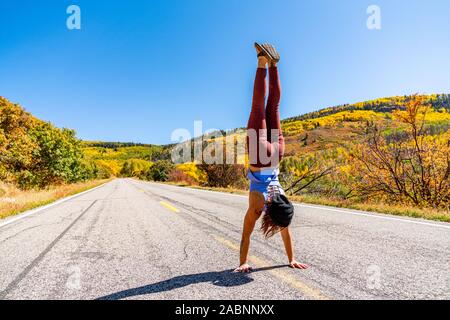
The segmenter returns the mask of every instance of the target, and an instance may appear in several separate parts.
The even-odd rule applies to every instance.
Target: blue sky
[[[184,127],[192,132],[194,120],[202,120],[204,128],[226,129],[245,126],[248,118],[256,60],[253,47],[253,41],[273,42],[282,54],[280,66],[283,90],[282,117],[294,116],[329,106],[387,96],[415,93],[450,93],[450,0],[417,1],[387,0],[304,1],[202,0],[183,1],[165,0],[102,1],[98,0],[33,0],[0,1],[0,95],[20,104],[37,116],[57,125],[76,129],[80,138],[89,140],[126,141],[163,144],[169,143],[172,130]],[[69,31],[66,27],[66,8],[72,4],[80,5],[82,15],[82,30]],[[368,30],[366,8],[374,3],[381,8],[382,30]]]

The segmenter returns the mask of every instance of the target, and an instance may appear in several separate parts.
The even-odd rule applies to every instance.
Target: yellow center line
[[[270,274],[293,287],[309,297],[319,300],[330,300],[330,298],[328,297],[319,290],[308,285],[286,272],[279,269],[268,270]],[[226,246],[234,250],[239,251],[240,249],[239,245],[219,236],[213,235],[216,240]],[[249,257],[249,261],[259,267],[271,266],[270,262],[258,257],[250,255]]]
[[[160,201],[160,204],[167,209],[173,212],[178,213],[180,212],[180,210],[168,203],[163,201]]]

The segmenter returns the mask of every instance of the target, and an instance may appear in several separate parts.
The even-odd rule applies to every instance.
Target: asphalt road
[[[251,247],[251,263],[258,269],[249,275],[233,274],[230,270],[237,266],[241,226],[247,203],[246,197],[242,196],[156,184],[126,179],[118,179],[96,189],[39,211],[0,221],[0,299],[435,299],[450,299],[450,224],[440,223],[310,205],[297,205],[297,213],[292,228],[297,259],[312,266],[309,270],[293,270],[286,267],[287,261],[279,235],[267,241],[256,231]]]

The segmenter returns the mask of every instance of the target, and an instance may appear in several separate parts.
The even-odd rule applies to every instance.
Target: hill
[[[280,177],[289,194],[302,196],[304,201],[324,203],[331,201],[335,205],[371,203],[400,204],[418,207],[447,208],[450,201],[450,162],[447,157],[450,152],[450,95],[446,94],[392,97],[325,108],[317,111],[283,120],[282,125],[286,140],[286,156],[280,165],[281,173]],[[29,114],[20,106],[0,97],[0,180],[24,188],[43,187],[50,184],[70,183],[99,178],[103,179],[115,176],[131,176],[146,179],[212,187],[247,189],[248,184],[245,178],[245,154],[238,158],[240,163],[232,165],[191,162],[176,165],[170,162],[174,145],[162,146],[129,142],[80,141],[73,130],[58,128]],[[194,141],[202,140],[201,147],[205,150],[218,141],[224,142],[224,135],[245,143],[246,131],[242,127],[226,132],[210,133],[187,142],[192,147]]]
[[[170,158],[170,150],[171,146],[162,146],[129,142],[111,142],[89,141],[83,141],[83,150],[86,159],[96,164],[97,168],[101,168],[102,178],[106,178],[112,176],[139,176],[145,173],[143,171],[149,169],[154,162],[161,160]]]
[[[301,195],[303,201],[349,206],[365,204],[367,209],[369,204],[386,204],[389,208],[401,204],[405,207],[412,206],[416,208],[427,207],[450,209],[450,159],[450,95],[445,94],[394,97],[327,108],[318,111],[283,120],[282,127],[286,140],[286,155],[280,165],[281,173],[280,177],[288,193],[292,195]],[[174,181],[182,182],[187,176],[197,184],[218,187],[227,187],[241,188],[245,187],[245,170],[236,165],[234,171],[227,165],[217,165],[193,164],[189,166],[178,166],[181,171]],[[192,140],[202,139],[203,150],[208,149],[212,143],[224,143],[232,136],[241,143],[245,143],[246,130],[241,128],[224,132],[215,132]],[[449,219],[448,212],[444,218],[438,214],[444,221]],[[203,180],[195,181],[194,177],[205,177]],[[243,165],[246,159],[238,157]],[[377,206],[376,210],[387,211]],[[194,168],[202,172],[193,173]]]
[[[392,115],[394,111],[399,110],[404,111],[411,96],[383,98],[370,101],[325,108],[318,111],[287,119],[282,121],[282,126],[287,142],[287,155],[293,156],[302,153],[307,153],[320,150],[329,150],[330,148],[340,146],[344,142],[352,141],[353,143],[357,143],[360,136],[361,128],[365,127],[369,122],[384,123],[389,126],[392,125]],[[431,129],[440,132],[446,132],[450,127],[450,95],[446,94],[419,96],[423,98],[425,102],[429,104],[431,108],[427,113],[427,122]]]
[[[369,124],[374,123],[385,127],[386,134],[394,129],[393,112],[400,110],[404,111],[411,96],[400,96],[377,99],[369,101],[324,108],[317,111],[283,120],[282,126],[286,141],[286,158],[324,156],[333,158],[338,153],[342,152],[342,148],[357,145],[363,141],[364,137],[361,133]],[[98,167],[105,168],[111,175],[121,175],[124,165],[130,166],[134,164],[141,168],[146,168],[156,161],[169,160],[173,145],[162,146],[136,143],[85,141],[82,144],[86,159],[94,161]],[[437,134],[445,133],[450,127],[450,94],[435,94],[419,96],[426,103],[430,106],[426,118],[429,130]],[[203,139],[202,145],[205,150],[209,142],[218,141],[213,137],[219,134],[225,136],[235,135],[239,141],[245,141],[246,131],[242,127],[228,132],[215,132],[194,139],[189,143],[193,144],[194,140]],[[199,177],[198,173],[187,172],[192,176]],[[135,171],[132,175],[140,175]],[[240,157],[242,163],[245,157]]]
[[[380,124],[392,125],[392,115],[395,110],[405,111],[407,102],[414,96],[395,96],[368,101],[323,108],[317,111],[289,118],[281,121],[283,131],[286,141],[286,156],[296,156],[313,152],[322,151],[341,146],[345,142],[359,143],[361,136],[361,129],[373,122]],[[427,112],[427,122],[429,129],[439,133],[446,132],[450,127],[450,94],[435,94],[431,95],[418,95],[430,108]],[[200,138],[206,141],[218,134],[223,135],[237,135],[239,140],[245,139],[246,131],[243,127],[225,132],[213,132]]]
[[[283,123],[287,123],[300,120],[307,120],[314,119],[334,114],[345,111],[364,110],[368,110],[380,113],[390,113],[398,109],[404,110],[407,102],[411,97],[406,95],[404,96],[400,96],[383,98],[350,104],[346,104],[332,107],[324,108],[317,111],[294,117],[283,120]],[[434,94],[432,95],[422,95],[427,103],[435,110],[445,109],[450,113],[450,94]]]

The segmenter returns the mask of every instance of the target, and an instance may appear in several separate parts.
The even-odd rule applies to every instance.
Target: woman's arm
[[[239,272],[248,272],[253,269],[248,265],[248,255],[250,243],[250,238],[255,226],[257,219],[253,210],[249,209],[245,217],[243,230],[241,243],[240,246],[240,267],[234,271]]]
[[[235,270],[235,272],[249,272],[253,269],[248,265],[248,255],[251,235],[253,232],[255,225],[261,214],[261,212],[264,206],[264,199],[262,195],[252,192],[254,193],[250,193],[249,200],[249,208],[245,217],[241,243],[240,248],[240,267]]]
[[[305,264],[300,263],[295,260],[294,255],[292,241],[289,228],[286,228],[281,231],[281,234],[285,248],[287,256],[289,261],[290,267],[295,268],[301,269],[305,269],[309,268],[309,266]]]

